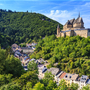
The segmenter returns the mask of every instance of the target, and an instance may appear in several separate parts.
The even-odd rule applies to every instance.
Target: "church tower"
[[[59,35],[60,31],[60,27],[58,23],[57,30],[57,35]]]

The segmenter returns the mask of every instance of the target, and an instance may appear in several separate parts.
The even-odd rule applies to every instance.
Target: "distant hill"
[[[29,42],[34,39],[35,40],[39,39],[40,38],[46,36],[44,35],[50,36],[48,35],[56,34],[56,29],[58,24],[60,24],[61,29],[62,29],[62,25],[58,22],[51,19],[41,14],[37,13],[21,12],[13,12],[10,10],[7,11],[5,10],[0,9],[0,33],[6,34],[7,35],[11,37],[11,39],[13,42],[18,44],[24,42]]]

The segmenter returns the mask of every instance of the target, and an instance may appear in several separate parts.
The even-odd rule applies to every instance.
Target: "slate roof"
[[[73,74],[71,78],[71,80],[78,80],[76,79],[80,76],[77,74]]]
[[[31,48],[25,47],[21,47],[21,49],[26,49],[31,50]]]
[[[60,71],[60,69],[59,68],[55,68],[53,67],[47,70],[47,71],[52,73],[53,75],[57,75]]]
[[[47,69],[44,65],[43,71],[42,69],[42,73],[43,73],[47,71]]]
[[[68,20],[65,25],[72,25],[69,20]]]
[[[82,75],[80,79],[81,82],[87,82],[85,81],[89,78],[88,77],[87,75]]]
[[[84,23],[82,17],[78,17],[74,22],[75,23]]]
[[[59,23],[57,27],[58,28],[60,28]]]
[[[87,79],[87,80],[86,84],[90,84],[90,79]]]
[[[12,47],[18,48],[18,45],[16,44],[12,44],[11,48]]]

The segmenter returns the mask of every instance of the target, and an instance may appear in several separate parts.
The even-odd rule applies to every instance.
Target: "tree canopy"
[[[62,37],[56,38],[55,35],[50,35],[52,36],[47,36],[43,39],[39,41],[36,47],[36,49],[34,53],[29,57],[33,58],[37,58],[35,59],[42,58],[46,60],[49,60],[50,61],[50,65],[48,65],[49,68],[53,66],[54,63],[58,62],[58,63],[57,67],[64,71],[68,72],[69,73],[76,73],[80,75],[80,76],[83,75],[89,75],[90,77],[90,68],[89,63],[90,65],[89,61],[90,63],[90,37],[86,38],[78,36],[69,37],[67,36],[66,38]]]
[[[1,44],[4,48],[6,44],[9,45],[13,44],[14,43],[20,44],[21,43],[26,42],[24,43],[28,42],[27,43],[31,42],[31,40],[33,40],[37,41],[39,38],[44,37],[46,36],[44,35],[49,35],[47,36],[54,34],[56,34],[56,29],[58,24],[60,24],[60,28],[62,28],[62,25],[60,23],[53,20],[43,15],[38,13],[26,12],[14,12],[10,10],[8,11],[0,9],[0,33],[4,34],[1,36],[0,37],[3,37],[1,38],[0,39]],[[6,41],[7,42],[3,42],[4,38]],[[8,37],[5,37],[6,36]]]

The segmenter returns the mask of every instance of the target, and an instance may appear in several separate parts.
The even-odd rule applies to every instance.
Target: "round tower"
[[[60,32],[60,27],[58,23],[57,30],[57,36]]]

